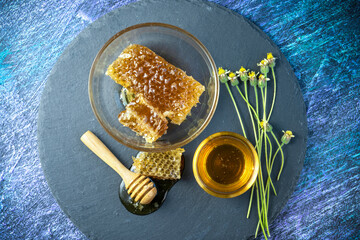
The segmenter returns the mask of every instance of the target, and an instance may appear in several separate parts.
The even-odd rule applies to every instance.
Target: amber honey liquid
[[[209,154],[207,158],[206,165],[206,169],[210,177],[216,182],[220,184],[229,185],[227,184],[232,184],[239,180],[242,175],[245,168],[245,160],[243,152],[238,148],[232,145],[228,144],[224,144],[213,148]]]
[[[255,163],[253,150],[242,140],[239,137],[230,135],[225,132],[228,135],[215,134],[209,137],[208,141],[202,146],[197,157],[197,173],[201,183],[200,184],[204,186],[204,190],[211,192],[216,196],[224,197],[236,195],[235,192],[240,192],[243,187],[247,189],[249,188],[248,183],[254,172],[254,163]]]

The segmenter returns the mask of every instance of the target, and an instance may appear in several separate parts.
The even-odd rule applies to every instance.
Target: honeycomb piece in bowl
[[[172,123],[180,125],[184,121],[191,110],[199,101],[200,96],[205,90],[204,86],[197,81],[192,77],[187,75],[184,71],[174,66],[145,46],[132,44],[125,48],[118,58],[108,67],[106,74],[110,76],[114,81],[126,88],[133,94],[137,95],[141,94],[149,105],[155,108],[162,115],[170,119]]]
[[[160,179],[181,179],[181,164],[182,154],[185,150],[181,148],[177,148],[177,149],[164,152],[152,152],[154,153],[146,152],[140,152],[135,159],[133,156],[133,162],[134,160],[133,166],[135,167],[135,171],[146,176],[152,177]]]
[[[119,114],[118,117],[119,122],[125,126],[127,126],[138,134],[144,137],[147,142],[151,143],[155,141],[164,134],[166,133],[168,126],[167,127],[168,122],[166,118],[153,109],[154,108],[147,104],[141,95],[135,97],[130,103],[126,105],[126,109]]]

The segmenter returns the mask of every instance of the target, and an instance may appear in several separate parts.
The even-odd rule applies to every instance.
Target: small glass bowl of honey
[[[247,191],[254,183],[258,174],[259,168],[259,159],[256,151],[252,144],[244,137],[236,133],[230,132],[219,132],[208,137],[200,143],[194,155],[193,162],[193,171],[197,182],[203,190],[214,196],[222,198],[232,198],[240,195]]]

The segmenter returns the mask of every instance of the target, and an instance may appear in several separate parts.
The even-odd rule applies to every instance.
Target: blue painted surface
[[[293,67],[300,84],[306,105],[309,131],[308,148],[303,170],[294,193],[281,213],[271,225],[272,239],[359,239],[360,233],[360,76],[360,3],[356,1],[318,1],[314,0],[302,1],[291,0],[251,1],[237,1],[215,0],[214,2],[240,13],[254,22],[278,45]],[[0,1],[0,216],[0,239],[87,239],[72,223],[61,210],[50,192],[41,169],[37,151],[36,126],[38,109],[43,88],[49,73],[58,58],[66,47],[87,25],[108,12],[132,1],[45,1],[19,1]]]

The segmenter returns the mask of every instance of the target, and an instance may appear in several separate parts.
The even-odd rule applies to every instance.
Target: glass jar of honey
[[[230,132],[219,132],[207,137],[198,147],[194,155],[193,162],[193,172],[197,182],[203,190],[214,196],[224,198],[230,198],[238,196],[247,191],[255,182],[259,169],[259,159],[254,147],[246,138],[236,133]]]

